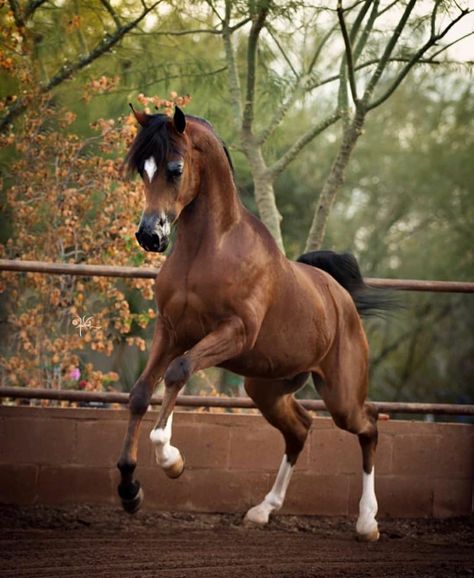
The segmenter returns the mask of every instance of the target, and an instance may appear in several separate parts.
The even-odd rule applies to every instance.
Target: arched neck
[[[193,253],[204,241],[217,244],[242,218],[245,210],[240,200],[228,160],[222,147],[219,142],[219,149],[212,154],[203,155],[199,177],[199,184],[198,193],[192,202],[183,210],[179,219],[176,241],[176,249],[188,249],[193,246]]]

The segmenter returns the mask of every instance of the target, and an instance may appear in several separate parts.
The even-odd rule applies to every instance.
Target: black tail
[[[359,268],[357,261],[353,255],[348,253],[339,254],[331,251],[316,251],[303,254],[297,261],[319,268],[327,272],[341,285],[349,292],[352,297],[358,311],[361,316],[373,315],[380,315],[385,311],[393,309],[398,306],[397,301],[394,297],[393,293],[384,289],[370,288],[364,281]]]

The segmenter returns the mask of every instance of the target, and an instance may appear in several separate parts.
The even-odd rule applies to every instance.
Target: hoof
[[[357,540],[361,542],[375,542],[379,540],[380,536],[380,534],[378,528],[376,527],[375,529],[368,533],[361,534],[357,534]]]
[[[125,512],[132,514],[136,513],[140,509],[143,499],[144,495],[143,491],[140,486],[137,493],[133,498],[121,498],[122,506]]]
[[[184,470],[184,466],[185,466],[184,460],[181,455],[180,455],[179,459],[173,464],[167,468],[163,468],[164,471],[167,476],[172,479],[176,479],[176,478],[180,477]]]
[[[242,522],[242,527],[248,529],[253,529],[262,528],[267,524],[264,522],[259,522],[252,520],[246,516],[245,516]]]
[[[259,506],[255,506],[248,511],[245,516],[243,520],[242,525],[247,528],[251,528],[262,527],[268,523],[269,519],[269,512],[266,511]]]

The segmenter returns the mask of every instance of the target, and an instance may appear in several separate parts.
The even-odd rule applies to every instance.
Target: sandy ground
[[[228,578],[233,577],[259,578],[270,577],[356,577],[428,578],[459,576],[474,576],[474,519],[428,520],[381,520],[381,541],[370,544],[357,542],[354,538],[354,520],[335,518],[276,516],[265,529],[242,528],[240,515],[215,515],[141,512],[132,517],[115,508],[85,506],[62,508],[4,506],[0,507],[0,577],[84,577],[94,576],[119,578],[178,577]]]

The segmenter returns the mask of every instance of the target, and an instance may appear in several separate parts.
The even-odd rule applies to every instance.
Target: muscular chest
[[[164,279],[157,282],[156,295],[158,310],[175,342],[188,349],[216,328],[222,320],[232,315],[232,307],[228,300],[224,298],[219,290],[209,281],[203,280],[199,282],[188,277],[175,279],[170,284],[169,279]]]

